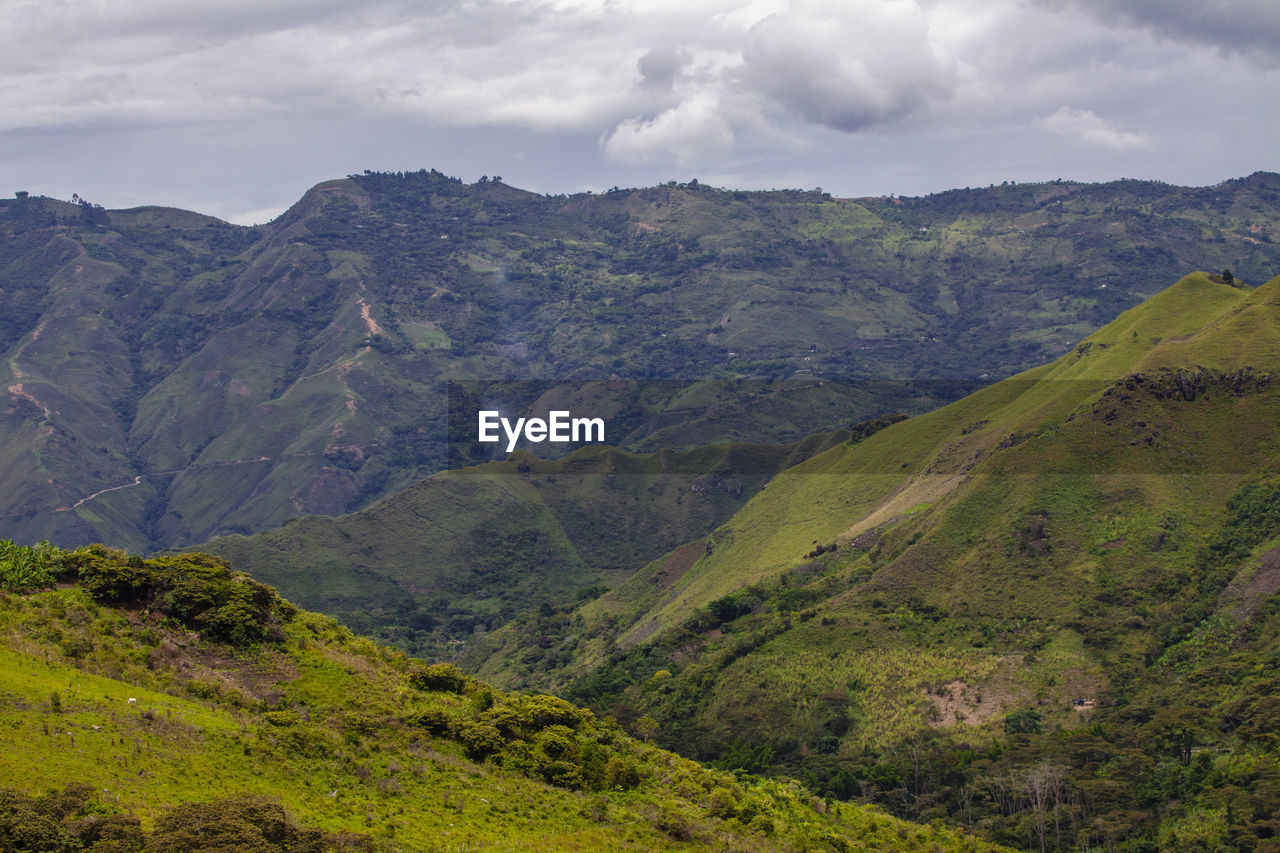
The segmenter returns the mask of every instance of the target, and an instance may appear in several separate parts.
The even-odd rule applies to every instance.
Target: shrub
[[[614,756],[609,758],[605,768],[604,781],[607,788],[625,790],[638,786],[640,782],[640,775],[635,762],[618,756]]]
[[[1010,713],[1005,717],[1004,726],[1005,733],[1039,733],[1042,729],[1042,715],[1039,711],[1032,709],[1023,709]]]
[[[123,552],[97,545],[89,547],[78,561],[79,583],[97,601],[109,603],[144,601],[152,596],[158,585],[158,578],[155,571],[138,560],[132,560]]]
[[[445,663],[437,663],[411,673],[409,679],[411,686],[422,691],[461,693],[466,689],[469,679],[463,672],[453,665]]]
[[[110,815],[91,815],[70,824],[68,828],[80,841],[85,848],[90,849],[95,853],[135,853],[143,849],[145,838],[138,818],[132,815],[112,814]]]
[[[291,710],[277,710],[264,712],[263,717],[268,724],[278,727],[287,727],[294,726],[300,723],[301,721],[297,713]]]
[[[452,718],[445,711],[438,709],[428,709],[408,715],[405,720],[406,724],[412,727],[420,729],[432,735],[439,736],[447,735],[452,727]]]
[[[473,722],[461,727],[458,733],[458,740],[462,744],[467,755],[476,760],[482,760],[500,751],[505,744],[505,740],[496,727],[491,724],[483,722]]]
[[[80,583],[96,600],[109,603],[139,603],[157,606],[189,627],[197,629],[206,639],[238,646],[252,645],[270,638],[274,621],[291,618],[298,611],[277,596],[274,589],[230,568],[226,561],[212,555],[194,552],[159,557],[147,560],[95,545],[74,556]]]
[[[55,556],[64,553],[44,542],[32,547],[20,546],[9,540],[0,540],[0,588],[15,592],[23,592],[34,589],[52,586],[55,580]]]
[[[17,791],[5,789],[0,791],[0,839],[1,849],[15,853],[75,853],[81,848],[60,824],[57,816],[42,808],[43,804]]]
[[[564,726],[577,729],[586,719],[587,713],[568,702],[555,696],[545,695],[533,695],[524,698],[520,704],[520,710],[534,731],[551,726]]]
[[[723,787],[715,787],[709,796],[706,805],[708,814],[715,818],[728,819],[737,815],[737,799],[731,791]]]
[[[280,805],[263,798],[232,798],[205,803],[182,804],[171,809],[158,818],[146,849],[168,853],[205,853],[212,850],[234,850],[238,853],[322,853],[325,835],[319,830],[299,828]]]

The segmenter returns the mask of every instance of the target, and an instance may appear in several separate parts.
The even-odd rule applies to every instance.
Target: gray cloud
[[[1280,4],[1269,0],[1040,0],[1050,7],[1074,6],[1085,10],[1103,20],[1127,25],[1144,27],[1162,36],[1176,40],[1213,46],[1228,54],[1243,52],[1265,57],[1272,62],[1280,60]]]
[[[930,35],[927,17],[915,0],[794,0],[788,9],[758,22],[748,34],[740,77],[744,84],[816,124],[848,132],[919,110],[935,99],[945,98],[954,86],[955,75],[951,61]]]
[[[688,50],[682,47],[668,46],[660,46],[647,51],[637,62],[637,69],[641,75],[643,87],[660,91],[670,91],[679,76],[689,64],[692,58]]]
[[[911,192],[1005,178],[1150,176],[1179,181],[1212,180],[1277,165],[1267,143],[1280,129],[1274,98],[1280,71],[1268,58],[1280,50],[1280,3],[1236,0],[1197,5],[1185,0],[446,0],[372,0],[358,5],[332,0],[49,0],[7,6],[0,36],[0,172],[17,186],[67,197],[73,190],[109,204],[167,200],[249,219],[290,202],[313,181],[366,168],[437,168],[467,177],[496,173],[537,190],[556,191],[695,176],[750,186],[820,185],[842,192]],[[1229,146],[1218,121],[1186,133],[1188,116],[1231,116]],[[1247,52],[1247,62],[1187,47],[1188,42]],[[235,200],[211,205],[223,191]]]

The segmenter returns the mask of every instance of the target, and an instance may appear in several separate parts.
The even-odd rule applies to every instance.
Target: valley
[[[0,411],[0,526],[6,680],[0,706],[15,732],[8,769],[64,784],[83,779],[121,794],[121,833],[161,833],[227,776],[248,799],[208,807],[282,822],[326,849],[435,849],[533,839],[572,849],[822,849],[1265,850],[1280,835],[1276,700],[1280,654],[1280,270],[1280,178],[1267,172],[1201,189],[1134,181],[1008,185],[915,198],[837,199],[817,191],[732,192],[694,183],[545,197],[489,180],[469,185],[437,173],[366,173],[319,185],[277,221],[250,230],[167,208],[112,211],[32,197],[0,204],[7,407]],[[554,448],[523,440],[512,453],[475,441],[477,411],[518,419],[571,410],[607,422],[608,443]],[[5,800],[73,836],[99,805],[70,787],[57,798]],[[141,724],[117,706],[125,693],[151,708]],[[162,772],[173,761],[194,763],[190,779]],[[536,803],[528,818],[496,803]]]

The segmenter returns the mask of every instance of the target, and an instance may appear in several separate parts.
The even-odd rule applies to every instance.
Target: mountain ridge
[[[900,815],[956,821],[1015,846],[1042,843],[1001,795],[1041,772],[1063,797],[1053,814],[1072,827],[1059,844],[1153,844],[1160,849],[1187,849],[1202,829],[1234,849],[1259,849],[1270,836],[1280,768],[1270,757],[1272,668],[1280,656],[1280,510],[1280,393],[1274,335],[1280,279],[1242,290],[1194,273],[1099,330],[1058,360],[814,457],[782,472],[710,536],[659,558],[596,600],[553,612],[525,613],[467,655],[466,667],[506,686],[555,690],[632,724],[642,716],[657,720],[669,746],[720,766],[796,775],[817,791],[883,805]],[[1230,770],[1238,760],[1258,770],[1249,781]],[[1210,811],[1238,791],[1240,810]]]
[[[557,383],[623,379],[681,385],[808,378],[844,387],[852,403],[840,410],[829,393],[798,397],[732,435],[706,414],[652,436],[643,430],[673,404],[656,394],[625,401],[640,409],[627,434],[634,450],[736,439],[788,441],[898,409],[920,411],[1065,350],[1124,307],[1190,268],[1232,268],[1243,280],[1256,280],[1278,260],[1280,179],[1266,172],[1210,188],[1188,189],[1141,182],[1004,186],[910,199],[835,200],[811,191],[741,192],[688,184],[558,198],[526,193],[495,182],[467,185],[437,173],[367,173],[320,184],[272,224],[248,229],[154,206],[122,212],[40,198],[0,200],[0,377],[6,390],[0,472],[19,487],[0,503],[0,533],[21,539],[110,540],[139,550],[270,528],[295,515],[356,510],[434,471],[482,460],[451,455],[447,382],[493,385],[514,377]],[[889,403],[859,393],[859,383],[903,383]],[[916,402],[911,383],[938,380],[942,395]]]

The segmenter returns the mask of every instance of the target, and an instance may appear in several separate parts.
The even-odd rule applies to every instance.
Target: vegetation
[[[27,544],[46,538],[74,545],[103,540],[141,551],[272,529],[296,515],[335,515],[361,509],[431,473],[488,460],[450,419],[469,400],[500,399],[514,412],[559,399],[607,415],[611,441],[636,452],[736,441],[785,442],[896,411],[918,413],[1069,351],[1091,331],[1191,269],[1230,270],[1238,287],[1263,281],[1277,268],[1280,177],[1265,173],[1199,190],[1131,180],[1095,185],[1056,182],[956,191],[920,198],[835,199],[818,192],[734,192],[692,183],[558,198],[527,193],[494,180],[469,184],[427,172],[363,174],[320,184],[271,225],[242,229],[194,213],[158,208],[109,211],[42,198],[0,200],[0,364],[9,401],[0,416],[0,463],[12,487],[0,499],[0,535]]]
[[[560,692],[681,753],[725,769],[792,776],[823,797],[876,804],[913,821],[941,820],[1023,849],[1258,850],[1274,843],[1280,798],[1274,670],[1280,661],[1280,395],[1271,380],[1280,364],[1275,334],[1280,278],[1246,291],[1195,274],[1115,320],[1052,365],[992,386],[946,408],[894,424],[786,470],[706,539],[662,557],[597,600],[521,616],[466,662],[498,683]]]
[[[8,787],[0,790],[0,844],[13,851],[359,851],[517,849],[533,844],[560,850],[985,850],[993,847],[951,830],[911,825],[872,809],[824,802],[794,783],[710,770],[627,736],[615,722],[549,695],[519,696],[500,692],[446,664],[428,665],[354,635],[329,618],[296,610],[266,588],[205,554],[187,554],[144,560],[103,547],[72,552],[44,548],[64,566],[54,589],[0,595],[0,766]],[[238,599],[226,585],[248,588],[261,609],[238,633],[203,615]]]
[[[557,605],[600,594],[655,557],[722,524],[777,472],[841,442],[848,433],[840,431],[787,445],[724,444],[683,451],[631,454],[611,448],[584,448],[557,460],[542,460],[519,451],[512,459],[433,476],[362,512],[333,519],[310,517],[252,537],[225,537],[203,545],[280,588],[304,606],[336,615],[360,632],[392,642],[414,655],[450,658],[525,609]]]
[[[58,563],[59,551],[43,541],[34,546],[21,546],[9,540],[0,540],[0,588],[11,591],[20,592],[49,586],[53,584],[56,571],[60,568]]]

